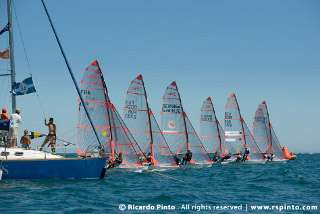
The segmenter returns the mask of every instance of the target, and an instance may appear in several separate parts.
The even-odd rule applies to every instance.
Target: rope
[[[17,25],[19,30],[20,37],[24,51],[28,67],[29,73],[30,71],[30,76],[32,77],[31,69],[29,61],[27,52],[25,46],[25,45],[21,31],[21,30],[18,17],[17,16],[16,10],[15,8],[14,1],[12,0],[12,5],[14,10],[14,14],[17,21]],[[43,114],[44,118],[46,118],[45,115],[44,109],[38,93],[36,89],[36,95],[41,109],[41,110]],[[35,82],[33,79],[34,87],[36,88],[35,86]]]

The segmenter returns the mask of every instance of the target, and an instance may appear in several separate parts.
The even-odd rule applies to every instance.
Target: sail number
[[[181,109],[180,105],[170,104],[163,104],[162,111],[162,112],[173,113],[181,113]]]
[[[129,109],[127,113],[123,116],[125,116],[125,118],[136,119],[137,117],[137,106],[134,101],[126,100],[125,107],[127,109]]]
[[[213,121],[213,119],[212,115],[201,115],[201,121]]]

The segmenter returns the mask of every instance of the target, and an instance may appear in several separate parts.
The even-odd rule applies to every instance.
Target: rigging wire
[[[31,69],[28,56],[25,46],[25,45],[22,34],[20,26],[18,17],[16,11],[15,7],[14,0],[12,0],[12,5],[14,10],[14,14],[16,19],[19,32],[20,36],[20,37],[24,51],[26,60],[27,62],[29,72],[31,77],[32,77]],[[36,95],[41,109],[41,110],[43,114],[44,118],[46,118],[45,115],[44,109],[38,93],[36,89]],[[36,88],[35,86],[35,82],[33,79],[34,87]]]

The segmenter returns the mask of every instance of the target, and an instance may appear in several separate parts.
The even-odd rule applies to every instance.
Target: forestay
[[[169,165],[173,165],[174,163],[173,157],[166,142],[152,113],[148,106],[147,97],[142,76],[140,75],[132,81],[127,92],[127,94],[124,109],[124,121],[127,125],[128,129],[135,139],[145,155],[149,153],[151,154],[153,158],[152,161],[154,165],[164,166]]]

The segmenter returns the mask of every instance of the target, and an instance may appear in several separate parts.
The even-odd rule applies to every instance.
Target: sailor
[[[20,109],[17,109],[14,114],[13,113],[10,117],[9,127],[8,140],[8,145],[11,139],[12,141],[12,147],[15,148],[19,148],[16,145],[18,130],[18,125],[22,123],[21,116],[19,115],[21,111]]]
[[[51,145],[52,154],[56,154],[55,148],[56,138],[56,126],[53,122],[53,118],[51,118],[50,117],[49,122],[47,125],[46,119],[45,117],[45,125],[48,126],[49,132],[42,145],[41,146],[40,151],[42,151],[44,146],[50,141],[49,145]]]
[[[109,162],[109,166],[107,167],[108,169],[113,168],[115,167],[115,163],[117,163],[117,166],[121,164],[123,160],[122,156],[122,152],[120,152],[115,159],[116,160],[112,160],[110,157]]]
[[[182,164],[186,164],[186,163],[191,161],[192,157],[192,152],[189,150],[187,150],[187,152],[183,158],[182,160]]]
[[[181,164],[180,163],[180,159],[178,155],[178,153],[176,153],[174,157],[174,159],[177,165]]]
[[[241,156],[239,152],[236,158],[236,162],[237,162],[241,161]]]
[[[270,156],[270,161],[273,161],[274,157],[274,154],[272,152]]]
[[[120,164],[121,164],[123,160],[122,156],[122,152],[120,152],[116,158],[114,162]]]
[[[146,160],[148,163],[152,163],[152,157],[150,152],[149,152],[146,158]]]
[[[31,139],[28,135],[28,130],[25,130],[24,132],[24,136],[21,137],[20,142],[22,144],[22,148],[26,149],[30,149]]]
[[[213,162],[215,162],[219,161],[219,157],[220,159],[218,152],[216,151],[213,158]]]
[[[242,161],[245,161],[250,153],[250,149],[245,145],[245,152],[244,152]]]
[[[269,158],[267,154],[264,154],[263,156],[265,160],[268,160]]]
[[[3,138],[4,145],[5,145],[9,146],[7,144],[8,130],[1,130],[1,134]],[[0,120],[8,120],[10,119],[8,115],[7,113],[6,115],[6,109],[2,109],[2,113],[0,115]]]

